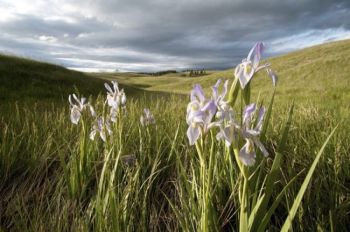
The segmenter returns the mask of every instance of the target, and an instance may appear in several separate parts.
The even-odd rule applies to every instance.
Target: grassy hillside
[[[265,62],[271,63],[273,68],[279,77],[277,92],[281,101],[294,99],[300,102],[314,102],[323,103],[325,100],[327,103],[338,104],[350,101],[350,40],[345,40],[312,47],[304,49],[281,56],[269,59]],[[120,74],[97,74],[97,76],[106,78],[115,79],[122,83],[135,85],[146,90],[172,92],[188,94],[194,83],[201,83],[204,87],[208,88],[213,85],[218,78],[233,80],[233,69],[215,72],[209,75],[201,77],[185,77],[181,74],[172,74],[156,77],[151,76],[129,75],[125,76]],[[259,89],[262,95],[271,90],[271,82],[265,73],[261,73],[253,79],[254,89]]]
[[[153,92],[168,92],[184,94],[188,94],[194,83],[200,83],[206,88],[212,86],[218,78],[233,80],[233,69],[222,71],[211,71],[209,75],[198,77],[189,77],[184,73],[170,74],[159,76],[155,76],[133,73],[96,73],[86,74],[66,69],[59,66],[11,56],[0,55],[0,100],[13,99],[21,100],[29,98],[39,99],[48,98],[65,98],[70,93],[75,91],[75,86],[82,94],[96,94],[103,90],[103,80],[117,80],[131,94],[144,94],[142,90]],[[340,106],[350,100],[350,39],[326,44],[304,49],[281,56],[272,58],[265,61],[271,63],[273,68],[277,73],[279,77],[277,92],[280,101],[285,102],[293,99],[298,102],[319,103],[327,102],[328,104]],[[252,83],[262,96],[271,90],[271,82],[263,72],[254,78]]]
[[[70,70],[56,65],[34,61],[27,59],[3,55],[0,55],[0,100],[11,99],[21,100],[28,99],[64,98],[70,93],[74,92],[75,86],[83,93],[97,93],[102,90],[102,81],[98,79],[92,78],[82,73]]]

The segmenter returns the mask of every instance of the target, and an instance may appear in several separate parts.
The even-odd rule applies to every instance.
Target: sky
[[[262,41],[266,46],[266,57],[282,54],[306,47],[326,42],[350,38],[350,0],[344,0],[179,0],[0,0],[0,53],[16,55],[62,65],[68,68],[84,71],[125,71],[148,72],[173,69],[179,70],[190,69],[221,69],[233,67],[245,57],[255,42]]]

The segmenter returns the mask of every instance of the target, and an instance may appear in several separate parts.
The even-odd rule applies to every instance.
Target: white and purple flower
[[[217,106],[215,100],[211,99],[206,99],[203,91],[200,85],[196,84],[191,92],[191,102],[188,104],[187,109],[186,121],[189,126],[187,132],[187,136],[191,145],[195,144],[195,143],[200,137],[207,133],[209,129],[213,127],[218,125],[218,122],[212,122],[217,110]]]
[[[140,120],[141,125],[144,126],[148,126],[152,124],[155,124],[155,119],[153,115],[149,109],[147,108],[146,107],[143,111],[143,115],[141,115]]]
[[[260,134],[262,129],[263,120],[265,112],[265,108],[260,106],[256,117],[256,104],[253,103],[245,107],[243,114],[243,124],[241,130],[242,135],[246,142],[239,152],[239,157],[243,164],[247,166],[251,166],[255,164],[255,160],[256,156],[255,146],[257,146],[262,153],[263,153],[265,157],[269,155],[266,149],[259,139]],[[253,121],[254,118],[256,118],[255,123]]]
[[[111,81],[113,89],[111,88],[109,84],[106,83],[104,84],[106,89],[107,89],[107,103],[111,108],[115,109],[119,109],[120,106],[124,106],[126,103],[126,96],[123,89],[119,90],[118,83],[114,81]]]
[[[270,67],[269,66],[269,64],[267,64],[259,65],[262,55],[264,48],[264,44],[261,42],[257,42],[250,51],[246,59],[244,59],[240,64],[239,63],[235,69],[235,76],[239,81],[242,89],[244,89],[246,86],[250,81],[254,75],[256,73],[262,69]],[[276,84],[276,78],[277,78],[276,74],[272,75],[271,76],[272,72],[271,69],[267,69],[267,71],[272,80],[274,85]]]
[[[94,140],[97,132],[98,133],[99,133],[101,139],[105,142],[106,142],[106,131],[110,136],[112,133],[112,129],[111,131],[110,123],[108,119],[105,122],[104,118],[100,117],[97,117],[89,136],[91,140]]]
[[[78,124],[79,121],[83,111],[87,108],[85,107],[89,107],[91,115],[95,117],[96,115],[96,114],[92,106],[87,102],[86,98],[83,97],[80,99],[74,94],[71,95],[70,94],[68,99],[71,106],[71,113],[70,118],[72,123],[74,124]]]
[[[104,85],[107,90],[107,98],[106,103],[107,101],[108,106],[110,106],[110,118],[113,123],[115,123],[117,121],[118,115],[120,108],[124,110],[125,110],[126,100],[126,96],[123,89],[120,90],[117,82],[113,81],[112,82],[112,88],[109,84],[105,83]]]

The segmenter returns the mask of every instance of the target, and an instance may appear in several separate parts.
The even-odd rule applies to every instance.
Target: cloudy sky
[[[123,71],[151,71],[171,69],[203,68],[214,69],[231,67],[243,58],[255,42],[262,41],[266,43],[266,55],[270,56],[329,41],[350,38],[350,0],[255,0],[251,1],[239,0],[47,0],[0,0],[0,52],[19,55],[62,65],[70,68],[88,71],[111,71],[117,69]]]

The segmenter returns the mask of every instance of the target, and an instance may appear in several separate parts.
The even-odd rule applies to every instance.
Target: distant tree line
[[[189,70],[189,77],[195,77],[200,76],[207,75],[207,74],[206,70],[202,69],[203,70]]]
[[[177,71],[175,70],[167,70],[163,71],[155,72],[151,73],[152,76],[160,76],[173,73],[177,73]]]
[[[177,73],[177,71],[175,70],[164,70],[166,71],[151,72],[138,72],[138,74],[141,74],[155,76],[160,76],[172,73]]]

